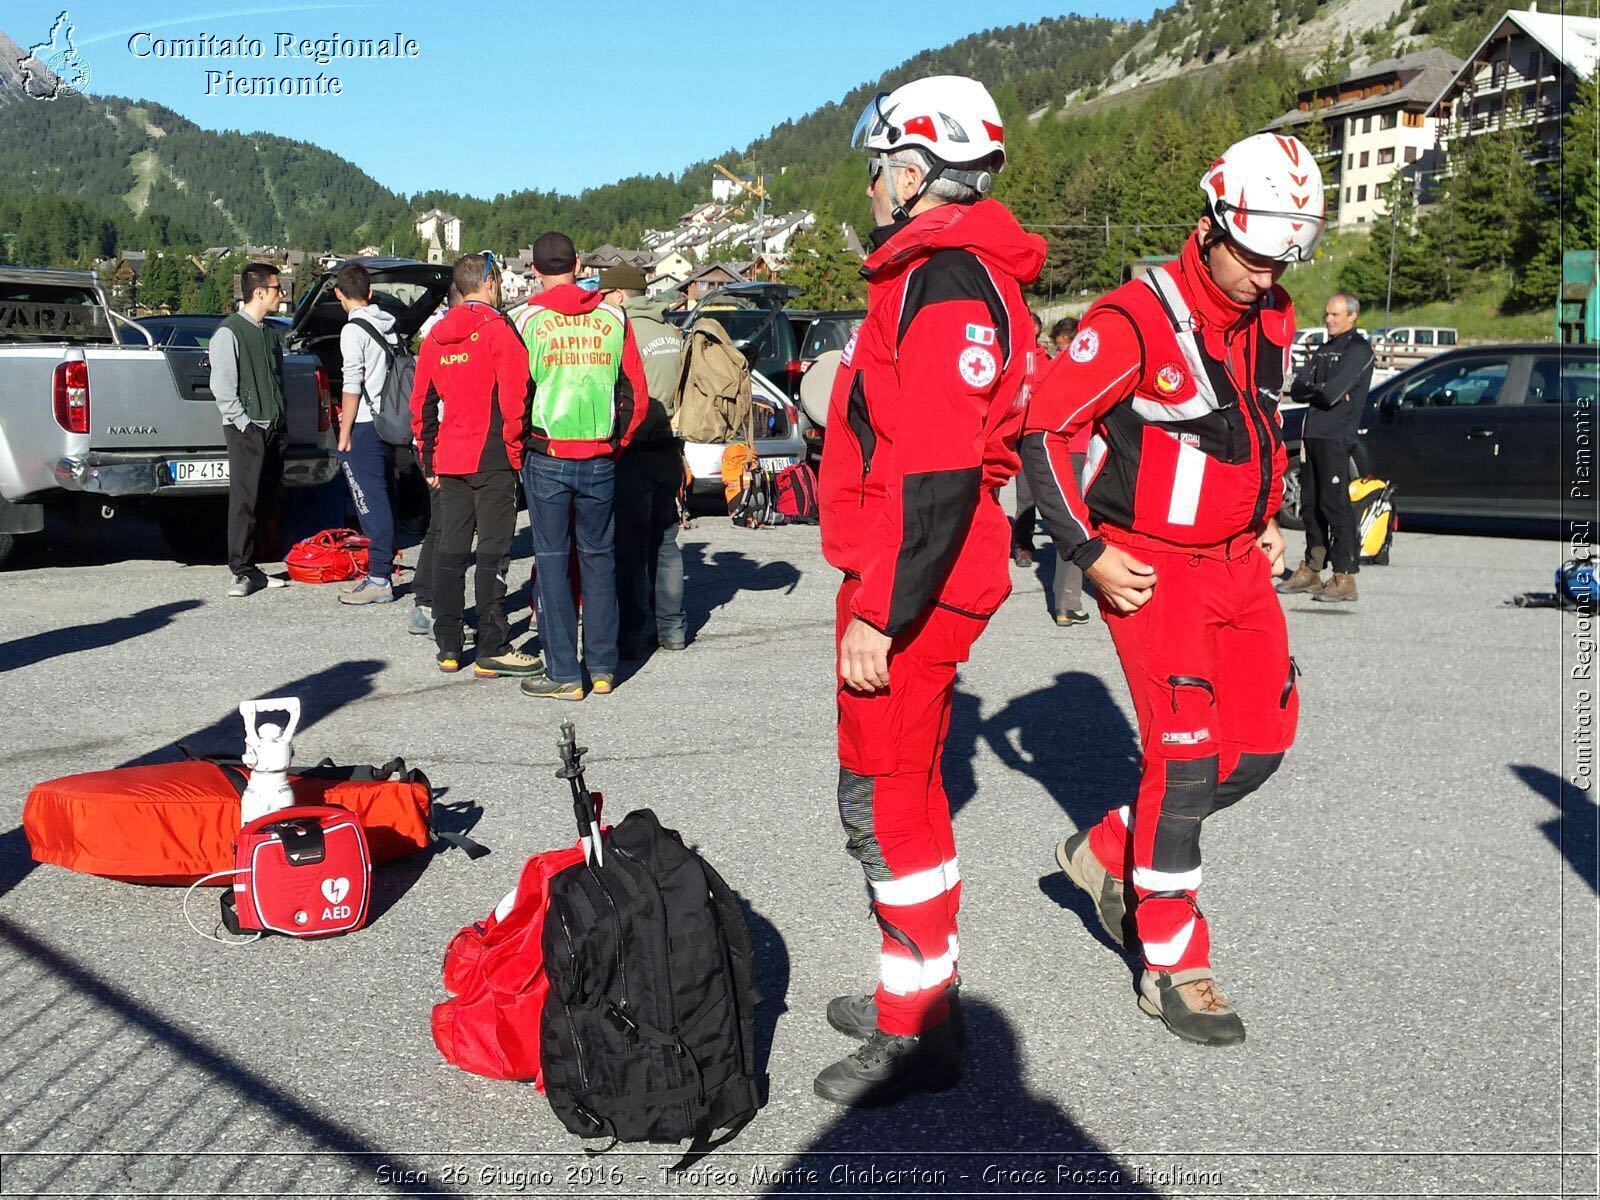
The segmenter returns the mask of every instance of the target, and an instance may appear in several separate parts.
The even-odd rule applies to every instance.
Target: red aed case
[[[329,936],[361,929],[368,916],[372,862],[360,820],[348,810],[332,806],[303,805],[268,813],[244,826],[236,837],[234,883],[222,896],[223,923],[232,932],[271,932],[301,938]]]

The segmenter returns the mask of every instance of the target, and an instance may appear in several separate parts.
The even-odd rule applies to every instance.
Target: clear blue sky
[[[572,192],[637,173],[668,173],[751,139],[842,94],[923,49],[938,47],[982,29],[1063,14],[1063,0],[991,0],[981,5],[943,0],[882,4],[829,0],[790,5],[728,0],[570,0],[360,4],[143,2],[139,0],[0,0],[0,29],[25,49],[44,38],[65,3],[91,76],[90,93],[152,99],[209,129],[266,130],[319,144],[351,160],[384,184],[406,194],[437,187],[486,197],[527,188]],[[300,38],[405,36],[416,40],[421,54],[410,60],[337,60],[328,66],[272,55],[278,31]],[[205,95],[208,69],[244,75],[338,75],[343,95],[293,98]],[[264,42],[265,57],[205,60],[134,56],[129,37],[142,30],[153,38],[254,37]],[[1083,0],[1088,14],[1143,19],[1155,8],[1149,0]]]

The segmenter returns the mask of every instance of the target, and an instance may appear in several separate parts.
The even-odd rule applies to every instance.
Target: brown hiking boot
[[[1359,599],[1354,574],[1334,572],[1330,581],[1312,596],[1313,600],[1332,603],[1343,602],[1355,602]]]
[[[1127,910],[1124,883],[1110,874],[1089,846],[1089,830],[1085,829],[1062,841],[1056,851],[1057,862],[1071,881],[1088,895],[1094,903],[1099,920],[1108,936],[1121,948],[1126,944],[1124,928],[1127,918]]]
[[[1202,967],[1178,972],[1156,972],[1146,969],[1139,982],[1139,1007],[1148,1014],[1162,1020],[1173,1033],[1184,1040],[1207,1045],[1227,1045],[1241,1043],[1246,1039],[1242,1021],[1232,1006],[1216,986],[1210,968]]]
[[[1318,593],[1323,587],[1319,572],[1314,570],[1307,564],[1302,562],[1288,579],[1277,584],[1276,590],[1280,594]]]

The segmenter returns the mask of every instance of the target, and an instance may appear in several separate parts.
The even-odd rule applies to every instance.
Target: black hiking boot
[[[917,1090],[944,1091],[959,1082],[962,1068],[961,1055],[950,1032],[949,1020],[936,1028],[918,1036],[895,1036],[876,1029],[857,1050],[822,1071],[815,1079],[814,1090],[819,1097],[847,1107],[866,1107],[890,1104]]]
[[[828,1003],[826,1015],[829,1025],[838,1032],[855,1039],[866,1039],[877,1029],[878,1012],[873,993],[836,997]],[[949,1027],[957,1049],[965,1050],[967,1043],[967,1030],[961,1006],[959,992],[960,981],[957,975],[948,986],[949,998]]]

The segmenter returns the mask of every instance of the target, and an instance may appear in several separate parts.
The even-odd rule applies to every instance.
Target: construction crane
[[[752,184],[720,164],[713,164],[714,169],[733,183],[740,189],[758,201],[760,217],[764,218],[767,194],[764,184],[764,175],[759,177],[756,182]],[[737,211],[744,212],[742,204]]]

